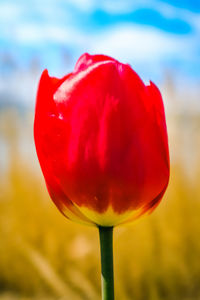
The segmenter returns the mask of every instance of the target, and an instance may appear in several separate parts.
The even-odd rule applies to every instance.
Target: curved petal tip
[[[109,56],[108,56],[101,54],[91,55],[87,53],[85,53],[81,55],[76,64],[74,69],[74,73],[81,71],[82,71],[91,65],[95,63],[97,63],[103,61],[116,61],[116,60]]]

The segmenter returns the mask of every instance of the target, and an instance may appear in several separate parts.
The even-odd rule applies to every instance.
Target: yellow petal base
[[[99,213],[93,210],[86,207],[78,207],[79,211],[86,217],[97,225],[110,227],[111,226],[115,226],[125,222],[131,218],[131,219],[137,216],[138,216],[138,210],[134,211],[133,210],[127,211],[121,214],[114,212],[113,208],[110,206],[105,212],[101,213]]]

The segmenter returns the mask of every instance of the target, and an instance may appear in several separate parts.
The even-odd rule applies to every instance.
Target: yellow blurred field
[[[76,224],[69,221],[62,216],[51,201],[46,191],[44,181],[36,161],[32,162],[37,166],[36,169],[18,154],[16,142],[12,136],[15,131],[15,125],[10,132],[10,152],[10,161],[6,170],[1,177],[0,190],[0,234],[1,238],[0,249],[0,300],[28,299],[41,300],[49,299],[86,300],[100,299],[100,271],[98,233],[96,228]],[[191,181],[180,164],[173,163],[171,170],[171,176],[169,188],[161,204],[151,216],[143,218],[133,224],[115,228],[114,235],[114,247],[116,300],[127,300],[131,299],[144,300],[193,300],[200,299],[200,196],[199,172],[194,173]],[[196,170],[200,170],[196,161]],[[7,140],[9,136],[7,131]]]

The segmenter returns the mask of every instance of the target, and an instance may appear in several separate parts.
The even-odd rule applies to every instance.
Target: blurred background
[[[116,300],[160,300],[187,300],[200,299],[200,152],[200,2],[196,0],[100,0],[0,0],[0,237],[0,300],[35,299],[100,300],[100,274],[98,233],[95,228],[85,227],[68,221],[59,213],[49,198],[36,156],[33,140],[33,129],[34,105],[39,77],[44,68],[48,68],[50,75],[60,77],[72,70],[77,59],[83,52],[108,54],[125,63],[130,63],[147,84],[150,79],[159,86],[163,95],[166,111],[171,157],[171,177],[169,187],[163,201],[154,213],[128,226],[116,228],[114,239]]]

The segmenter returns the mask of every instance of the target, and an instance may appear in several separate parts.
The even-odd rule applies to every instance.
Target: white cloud
[[[164,17],[170,19],[176,18],[179,19],[183,20],[192,26],[199,31],[200,31],[200,14],[187,10],[189,9],[179,8],[167,3],[161,1],[153,0],[134,0],[136,1],[128,0],[123,0],[125,1],[117,0],[103,0],[98,3],[99,7],[105,11],[110,14],[119,14],[123,13],[124,14],[129,13],[138,9],[144,8],[147,9],[154,9],[158,12]]]
[[[82,45],[87,39],[87,37],[80,32],[76,30],[73,28],[67,27],[69,28],[59,26],[49,25],[29,24],[21,24],[15,28],[14,31],[13,38],[18,42],[24,44],[34,44],[50,42],[64,44],[76,45],[77,47]]]
[[[171,58],[184,59],[191,55],[195,40],[193,37],[187,36],[176,35],[164,32],[158,29],[155,29],[139,25],[134,25],[130,23],[120,24],[109,28],[96,34],[83,33],[82,31],[69,26],[65,27],[49,25],[42,26],[38,24],[21,24],[14,29],[13,36],[18,43],[26,44],[35,44],[33,45],[49,42],[60,44],[69,45],[77,49],[84,51],[88,51],[92,53],[104,53],[115,57],[125,62],[136,61],[141,63],[154,61],[161,62]]]
[[[157,11],[161,13],[164,17],[169,18],[177,18],[183,20],[192,26],[193,26],[194,29],[200,30],[200,14],[198,13],[193,12],[183,8],[178,8],[171,5],[170,4],[159,1],[159,2],[155,7]]]
[[[1,2],[0,5],[0,18],[1,22],[8,22],[12,21],[17,18],[21,15],[22,11],[21,7],[16,4],[18,3]]]
[[[92,11],[96,8],[96,4],[95,2],[97,1],[93,0],[67,0],[66,3],[68,3],[72,5],[77,8],[77,9],[82,11],[85,12]]]
[[[189,54],[192,46],[190,38],[182,36],[174,35],[169,34],[159,30],[141,26],[137,26],[130,24],[124,24],[113,27],[105,32],[99,35],[95,40],[93,38],[93,43],[91,51],[98,53],[106,53],[112,56],[119,57],[117,58],[126,62],[135,61],[143,62],[148,61],[162,61],[162,59],[166,59],[171,56],[175,57],[179,57],[184,56]]]
[[[73,55],[86,51],[93,53],[104,53],[115,57],[124,62],[136,62],[140,64],[148,64],[152,62],[159,64],[171,59],[182,61],[191,61],[194,52],[194,60],[197,60],[197,51],[198,37],[200,33],[200,15],[184,9],[178,9],[171,5],[155,0],[104,0],[100,1],[94,0],[61,0],[57,2],[56,0],[30,0],[30,3],[23,0],[17,5],[14,1],[0,1],[0,18],[3,25],[0,32],[0,37],[6,40],[11,40],[18,44],[27,45],[33,45],[39,48],[46,43],[50,42],[55,45],[66,45],[73,49]],[[128,23],[120,23],[106,27],[102,27],[102,31],[98,31],[93,28],[89,31],[88,29],[81,28],[80,23],[75,20],[82,15],[76,11],[79,10],[89,13],[98,8],[104,9],[110,14],[129,12],[141,7],[150,8],[154,8],[163,15],[168,18],[181,18],[191,24],[196,30],[196,32],[188,35],[178,35],[167,33],[156,28]]]
[[[127,13],[131,12],[131,11],[142,7],[145,6],[146,2],[149,2],[146,0],[134,0],[136,1],[128,0],[123,0],[125,1],[117,0],[108,0],[110,1],[102,0],[104,1],[100,1],[99,4],[104,11],[111,14]]]

